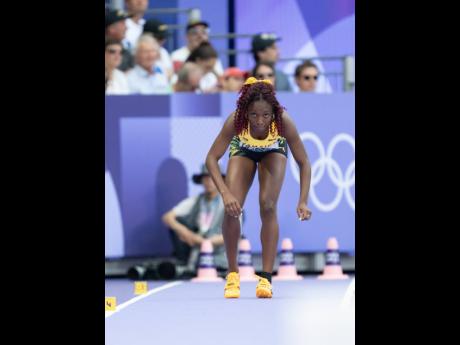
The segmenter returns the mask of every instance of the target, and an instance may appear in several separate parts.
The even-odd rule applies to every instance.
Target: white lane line
[[[127,307],[132,304],[137,302],[151,295],[159,292],[163,290],[168,289],[181,284],[185,282],[183,281],[175,281],[177,282],[172,282],[151,290],[144,294],[135,297],[117,306],[115,311],[106,311],[105,313],[105,317],[106,319],[111,316]]]
[[[343,299],[341,303],[341,308],[346,308],[350,307],[355,297],[355,278],[353,278],[347,289]]]

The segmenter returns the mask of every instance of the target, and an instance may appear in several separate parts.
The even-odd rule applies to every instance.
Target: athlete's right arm
[[[218,163],[219,160],[226,151],[235,133],[234,126],[234,113],[231,113],[225,122],[220,132],[211,147],[206,158],[206,165],[211,176],[217,188],[223,199],[226,211],[231,215],[237,218],[241,212],[241,209],[236,199],[230,193],[221,175]]]

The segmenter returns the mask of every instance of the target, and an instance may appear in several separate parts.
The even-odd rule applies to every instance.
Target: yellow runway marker
[[[141,295],[147,293],[148,290],[147,283],[146,281],[137,281],[139,282],[135,282],[135,287],[134,291],[135,295]]]
[[[105,310],[108,311],[115,311],[116,309],[116,297],[106,297],[105,300]]]

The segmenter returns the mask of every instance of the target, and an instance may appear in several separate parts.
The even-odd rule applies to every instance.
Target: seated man
[[[168,51],[163,47],[170,34],[168,31],[168,26],[160,21],[156,19],[150,19],[145,22],[143,29],[143,34],[151,34],[157,41],[160,46],[160,57],[158,63],[160,67],[164,70],[169,80],[170,80],[174,72],[173,69],[173,65],[171,57]]]
[[[139,39],[135,49],[135,56],[136,64],[133,69],[126,73],[130,90],[134,94],[167,94],[172,92],[167,76],[158,63],[160,55],[160,46],[153,36],[149,35],[142,35]]]
[[[214,263],[219,270],[226,270],[227,266],[222,229],[222,224],[225,210],[222,199],[212,179],[209,174],[205,165],[202,165],[201,173],[193,175],[193,181],[197,184],[203,184],[204,192],[196,196],[189,197],[181,202],[163,215],[162,219],[165,225],[169,227],[175,254],[179,264],[186,265],[189,272],[196,272],[199,258],[201,244],[204,239],[209,239],[213,245],[214,249]]]

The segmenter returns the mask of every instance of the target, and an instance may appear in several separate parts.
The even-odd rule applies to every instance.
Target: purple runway
[[[355,343],[354,324],[354,308],[344,308],[342,303],[352,279],[335,281],[321,281],[313,277],[305,277],[300,281],[274,281],[273,287],[274,295],[272,299],[256,299],[255,294],[256,283],[248,282],[241,282],[241,297],[237,299],[223,299],[223,283],[192,283],[188,281],[165,282],[161,281],[148,281],[148,293],[138,296],[134,295],[134,282],[127,280],[106,280],[106,296],[116,297],[118,308],[115,312],[106,312],[105,325],[105,345],[197,344],[202,345],[236,345],[255,344],[274,345],[285,344],[334,345]]]

